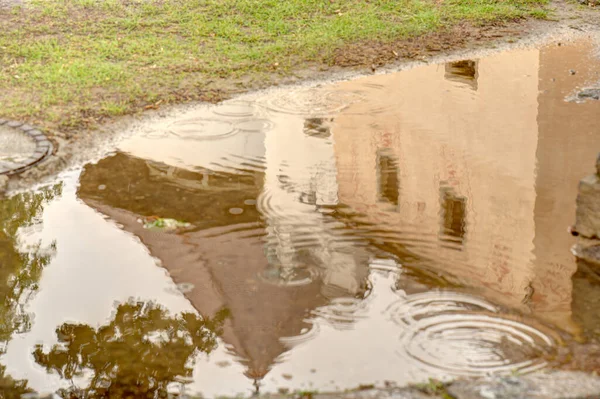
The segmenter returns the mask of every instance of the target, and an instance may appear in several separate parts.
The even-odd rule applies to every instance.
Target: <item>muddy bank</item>
[[[443,383],[433,380],[428,383],[410,387],[389,387],[377,389],[369,386],[365,386],[344,392],[332,393],[319,392],[310,390],[293,393],[284,393],[251,396],[257,399],[526,399],[597,399],[600,395],[600,377],[592,376],[578,372],[553,372],[527,376],[494,377],[466,380],[460,380],[449,383]],[[182,395],[170,395],[168,399],[197,399],[193,396]],[[52,396],[42,397],[31,395],[27,399],[52,399]]]
[[[330,393],[308,392],[291,395],[265,395],[259,397],[274,399],[413,399],[514,399],[594,399],[600,397],[600,378],[577,372],[553,372],[526,376],[495,377],[467,380],[460,380],[445,384],[435,381],[413,387],[377,389],[366,387],[356,390],[343,393]]]
[[[570,230],[573,235],[577,237],[577,241],[572,250],[574,254],[585,267],[591,277],[600,281],[600,155],[599,153],[595,166],[595,172],[585,177],[579,182],[579,186],[577,199],[576,220],[575,224]]]

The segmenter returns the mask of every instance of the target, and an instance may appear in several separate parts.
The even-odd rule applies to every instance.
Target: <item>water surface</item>
[[[198,108],[148,124],[100,161],[64,174],[55,185],[0,201],[1,354],[0,371],[6,392],[26,391],[25,385],[41,393],[66,390],[76,395],[151,397],[162,390],[209,396],[300,390],[344,390],[363,384],[388,385],[497,373],[532,372],[546,368],[564,341],[593,339],[600,326],[595,310],[586,305],[597,299],[598,281],[579,269],[569,250],[574,241],[566,231],[573,221],[578,179],[592,172],[600,138],[599,102],[566,102],[578,89],[600,82],[595,41],[585,40],[514,51],[326,85],[269,91],[214,106]]]

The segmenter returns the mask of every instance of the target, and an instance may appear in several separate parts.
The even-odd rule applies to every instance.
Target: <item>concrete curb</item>
[[[34,151],[29,158],[21,162],[6,162],[0,161],[0,175],[11,175],[20,173],[40,162],[43,160],[53,152],[53,145],[41,131],[32,126],[16,121],[12,121],[0,119],[0,126],[8,127],[26,135],[33,139],[36,145],[35,151]]]

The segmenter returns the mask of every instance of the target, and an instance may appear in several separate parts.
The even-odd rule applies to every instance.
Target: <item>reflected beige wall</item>
[[[538,166],[537,170],[535,215],[536,233],[534,241],[535,266],[534,294],[532,298],[536,312],[543,313],[544,318],[560,323],[556,318],[573,311],[576,321],[582,321],[581,313],[589,313],[584,301],[578,301],[576,297],[585,291],[578,288],[579,279],[570,280],[577,268],[576,261],[569,251],[575,240],[567,232],[567,226],[574,224],[578,180],[593,172],[596,156],[600,149],[600,121],[598,117],[598,104],[594,102],[581,103],[565,102],[564,98],[573,94],[574,87],[582,87],[597,79],[598,59],[592,56],[595,51],[593,42],[584,41],[576,43],[567,43],[562,46],[552,45],[542,49],[540,53],[540,96],[538,117],[539,137],[537,154]],[[574,76],[569,73],[570,68],[578,71]]]
[[[539,52],[535,49],[502,54],[479,60],[476,87],[445,78],[445,65],[431,65],[392,75],[373,77],[370,81],[386,88],[372,95],[385,99],[388,106],[384,113],[371,113],[364,103],[355,105],[336,120],[334,131],[338,169],[340,201],[367,215],[368,221],[391,231],[401,231],[397,242],[422,260],[422,265],[450,273],[469,285],[482,288],[487,295],[504,304],[525,309],[529,298],[531,282],[534,278],[533,255],[536,162]],[[458,198],[466,198],[465,231],[461,244],[449,244],[438,239],[441,226],[441,206],[440,191],[445,186]],[[398,158],[399,194],[398,206],[380,201],[377,168],[377,155],[384,150]],[[358,90],[361,82],[348,82],[344,88]]]

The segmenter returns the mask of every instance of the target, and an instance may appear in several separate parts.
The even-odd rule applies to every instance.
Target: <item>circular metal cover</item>
[[[31,167],[42,160],[47,156],[52,153],[52,144],[42,132],[31,126],[19,122],[0,119],[0,175],[5,174],[13,174],[21,172]]]

